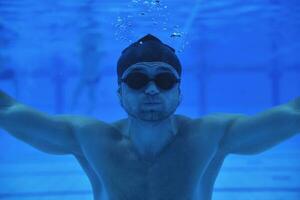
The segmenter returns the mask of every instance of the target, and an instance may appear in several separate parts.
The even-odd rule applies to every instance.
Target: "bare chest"
[[[96,139],[86,143],[85,150],[86,157],[99,177],[101,177],[103,184],[111,199],[117,199],[121,200],[126,199],[154,199],[158,200],[163,199],[165,200],[170,199],[190,199],[195,191],[200,178],[203,174],[208,164],[212,158],[215,152],[215,144],[211,142],[199,134],[191,133],[179,134],[162,148],[155,156],[146,157],[138,154],[130,141],[126,139],[119,139],[111,138],[104,141],[100,141]]]

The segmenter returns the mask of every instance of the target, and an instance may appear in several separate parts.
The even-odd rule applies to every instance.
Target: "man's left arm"
[[[222,120],[227,121],[227,127],[222,138],[220,142],[220,150],[221,150],[227,153],[238,154],[254,154],[262,152],[269,149],[279,143],[295,135],[300,133],[300,97],[299,97],[289,102],[272,108],[265,111],[252,116],[242,115],[224,115]]]

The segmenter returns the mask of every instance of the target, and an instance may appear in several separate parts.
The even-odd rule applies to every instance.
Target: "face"
[[[162,89],[156,85],[154,81],[150,81],[143,87],[139,89],[134,89],[130,87],[127,83],[123,82],[119,86],[119,92],[118,90],[120,101],[122,106],[129,115],[136,118],[146,121],[159,121],[167,118],[174,113],[180,102],[180,92],[179,83],[175,83],[173,87],[169,89]],[[146,75],[150,78],[156,77],[156,75],[164,73],[169,73],[179,79],[179,77],[175,69],[165,63],[159,62],[141,62],[143,63],[138,63],[128,68],[124,73],[122,77],[123,79],[127,77],[133,73],[138,72],[142,73]]]

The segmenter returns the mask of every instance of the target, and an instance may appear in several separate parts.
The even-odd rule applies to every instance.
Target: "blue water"
[[[121,51],[132,42],[149,33],[158,37],[164,42],[175,48],[183,66],[182,87],[183,101],[177,112],[192,117],[199,117],[209,113],[217,112],[254,114],[277,105],[285,103],[300,95],[300,41],[300,0],[227,0],[209,1],[205,0],[181,1],[161,0],[159,4],[155,1],[121,1],[45,0],[41,1],[29,0],[0,0],[0,88],[21,102],[40,110],[52,114],[69,113],[93,116],[108,122],[127,116],[119,105],[116,93],[117,88],[116,63]],[[71,156],[54,156],[37,151],[32,147],[19,141],[0,130],[0,199],[33,200],[77,200],[92,199],[91,187],[81,168]],[[214,200],[247,200],[296,200],[300,199],[300,134],[259,155],[249,156],[230,156],[225,162],[215,186]],[[79,80],[88,80],[95,83],[86,84]],[[97,54],[91,53],[92,48],[97,48]]]

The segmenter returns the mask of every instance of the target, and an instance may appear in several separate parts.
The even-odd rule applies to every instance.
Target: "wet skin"
[[[80,129],[76,135],[82,150],[82,155],[75,155],[90,179],[94,190],[94,199],[100,199],[101,193],[106,192],[110,199],[123,200],[129,199],[160,200],[175,200],[210,199],[214,180],[220,168],[217,164],[221,163],[216,155],[220,154],[218,145],[226,126],[226,122],[222,118],[210,117],[194,120],[184,116],[172,115],[179,103],[180,95],[178,83],[169,91],[161,91],[155,84],[150,82],[146,87],[139,90],[133,90],[125,84],[120,85],[119,94],[121,104],[130,117],[111,124],[100,123],[96,121]],[[173,73],[178,77],[175,71],[167,66],[162,68],[163,63],[154,62],[150,63],[140,63],[128,69],[122,76],[125,76],[133,71],[138,71],[153,76],[161,72],[168,72]],[[156,121],[162,121],[161,126],[155,129]],[[157,104],[145,104],[145,101],[160,102]],[[175,136],[170,137],[168,131],[176,132]],[[128,127],[132,128],[133,132],[129,137]]]
[[[124,128],[128,122],[127,119],[121,120],[112,124],[106,124],[95,122],[81,129],[81,131],[76,133],[82,148],[82,155],[75,155],[78,159],[85,160],[80,163],[90,179],[94,191],[95,199],[100,199],[100,193],[104,192],[103,185],[106,189],[107,194],[110,200],[144,199],[155,200],[187,200],[202,199],[206,200],[210,199],[214,182],[219,170],[225,156],[219,148],[219,141],[224,132],[229,121],[223,118],[214,116],[207,116],[201,119],[195,120],[183,116],[175,115],[176,123],[180,125],[177,135],[168,143],[160,149],[153,160],[146,160],[140,155],[126,135],[123,135]]]
[[[15,137],[42,151],[53,154],[71,154],[75,156],[91,181],[95,200],[100,200],[102,194],[106,193],[109,200],[211,200],[213,185],[224,160],[229,153],[235,154],[252,155],[265,151],[300,132],[300,98],[251,116],[239,114],[227,114],[217,113],[194,119],[185,116],[173,114],[180,102],[180,92],[178,84],[168,91],[161,91],[152,81],[140,91],[131,90],[126,84],[122,83],[118,91],[121,104],[128,114],[128,118],[110,124],[99,120],[71,115],[58,115],[54,116],[39,112],[14,100],[0,90],[0,127]],[[137,70],[142,71],[150,76],[154,76],[158,73],[167,71],[176,74],[172,69],[158,67],[163,63],[152,62],[148,68],[149,63],[141,63]],[[153,105],[149,102],[160,102]]]

